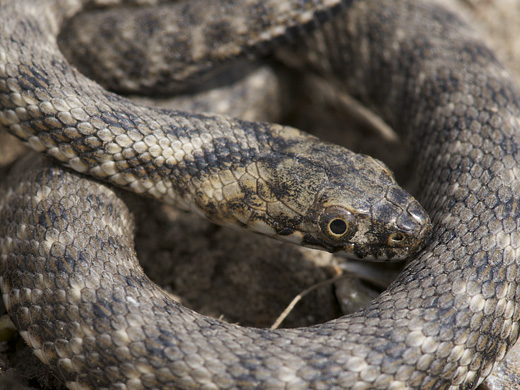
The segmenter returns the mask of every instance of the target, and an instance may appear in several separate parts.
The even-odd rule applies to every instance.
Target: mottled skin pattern
[[[325,146],[316,139],[292,128],[215,116],[148,109],[109,93],[71,69],[55,47],[56,25],[39,23],[41,11],[53,17],[50,6],[42,2],[22,4],[7,2],[6,8],[19,7],[24,10],[6,11],[16,16],[4,22],[3,86],[1,122],[7,129],[39,151],[44,151],[79,172],[84,172],[131,190],[191,209],[220,224],[239,226],[284,240],[318,248],[381,260],[406,258],[424,244],[430,230],[428,217],[417,202],[399,187],[386,167],[368,156],[357,155],[332,145]],[[332,220],[336,218],[328,211],[331,207],[344,209],[348,225],[341,234],[329,234],[326,220],[322,226],[316,222],[327,216]],[[74,10],[73,4],[50,3],[56,5],[55,19],[59,22],[62,10]],[[38,33],[41,40],[29,39],[28,28],[33,35]],[[343,210],[338,218],[344,220]],[[278,6],[272,12],[279,12]]]
[[[129,93],[133,92],[157,94],[189,89],[201,82],[210,71],[220,70],[231,62],[252,58],[294,40],[332,17],[342,6],[342,0],[262,1],[255,0],[221,1],[191,0],[187,2],[175,2],[157,7],[125,8],[115,7],[79,15],[64,28],[63,40],[72,42],[63,46],[64,54],[75,59],[74,64],[87,75],[96,75],[95,79],[108,89]],[[109,44],[102,47],[96,44],[100,39]],[[98,46],[94,51],[88,48],[92,45]]]
[[[345,10],[294,49],[298,58],[333,80],[384,117],[411,142],[418,155],[415,175],[420,179],[420,197],[434,219],[433,241],[385,293],[359,313],[311,328],[273,331],[237,327],[198,315],[169,300],[140,273],[127,242],[132,223],[122,224],[118,217],[126,214],[124,205],[106,193],[107,187],[86,181],[53,166],[36,173],[14,172],[18,182],[3,198],[15,203],[2,209],[4,219],[13,221],[2,242],[2,287],[11,313],[26,339],[71,387],[172,388],[237,388],[474,389],[518,338],[519,221],[515,195],[519,190],[519,97],[516,85],[485,47],[480,44],[460,21],[436,7],[410,0],[344,1]],[[42,105],[50,117],[25,127],[18,123],[29,111],[12,107],[25,99],[30,104],[36,97],[20,94],[16,89],[44,83],[36,98],[44,101],[51,88],[37,72],[62,72],[65,65],[37,57],[27,78],[26,67],[0,66],[2,94],[0,123],[39,148],[50,143],[49,153],[59,158],[73,156],[68,165],[101,176],[106,171],[82,165],[105,157],[95,153],[85,161],[77,161],[72,146],[53,147],[58,139],[80,137],[69,128],[37,141],[27,132],[66,125],[77,112],[53,115],[62,101]],[[111,129],[129,128],[148,112],[139,110],[140,117],[110,122],[116,98],[89,84],[83,92],[91,91]],[[11,32],[15,40],[2,39],[2,48],[20,45],[16,35],[32,29],[15,19],[4,20],[2,33]],[[302,134],[274,126],[274,136],[287,151]],[[82,198],[106,213],[104,217],[91,216],[88,209],[70,207]],[[81,226],[92,219],[94,224],[112,227],[95,238]],[[144,180],[132,181],[119,174],[116,184],[147,188]],[[72,143],[81,152],[97,149],[96,140]],[[264,136],[262,123],[239,131]],[[14,58],[0,51],[0,61],[33,60],[24,55]],[[96,259],[85,256],[89,247],[104,248]],[[15,4],[4,14],[28,17]],[[63,88],[63,97],[73,101],[74,89]],[[20,214],[29,206],[41,209],[41,213]],[[79,76],[66,72],[65,82],[74,83]],[[234,129],[244,122],[223,119]],[[200,126],[217,119],[200,116]],[[32,24],[42,19],[41,13],[33,13]],[[322,144],[311,142],[307,152]],[[120,147],[126,148],[127,139],[123,136]],[[52,194],[47,200],[41,200],[44,193]],[[26,241],[26,235],[41,238]],[[138,137],[132,130],[127,138]],[[29,52],[39,53],[34,45]]]

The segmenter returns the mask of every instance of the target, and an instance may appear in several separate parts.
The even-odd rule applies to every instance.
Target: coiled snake
[[[419,197],[432,217],[434,239],[382,296],[356,314],[310,328],[271,331],[243,328],[200,316],[168,299],[140,273],[129,242],[132,226],[119,217],[128,213],[110,188],[46,163],[42,170],[19,168],[1,202],[1,285],[7,307],[22,334],[42,360],[49,363],[70,388],[238,388],[474,389],[518,338],[518,215],[519,107],[517,86],[489,52],[457,18],[435,6],[407,0],[383,1],[332,2],[316,2],[317,17],[301,11],[278,23],[293,27],[322,19],[320,5],[338,14],[293,48],[292,55],[338,84],[383,117],[421,152],[415,173],[421,178]],[[55,37],[62,20],[80,9],[80,1],[3,1],[0,28],[0,124],[33,146],[77,169],[165,200],[173,198],[221,223],[237,223],[260,232],[335,251],[346,251],[361,257],[402,258],[414,253],[427,236],[429,223],[416,202],[396,187],[386,168],[368,157],[356,156],[285,127],[211,116],[149,111],[106,92],[70,69],[57,50]],[[355,189],[344,181],[352,175],[374,204],[344,196]],[[294,185],[302,180],[305,191],[271,183],[272,176]],[[168,174],[176,176],[176,184],[164,184]],[[227,172],[216,179],[215,166]],[[212,136],[198,130],[212,128]],[[246,208],[237,199],[248,201]]]

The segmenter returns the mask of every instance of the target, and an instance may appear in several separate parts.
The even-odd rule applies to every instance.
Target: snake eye
[[[354,216],[344,208],[336,206],[326,208],[319,217],[319,226],[324,237],[328,242],[337,243],[345,242],[354,235],[357,230],[356,221]]]

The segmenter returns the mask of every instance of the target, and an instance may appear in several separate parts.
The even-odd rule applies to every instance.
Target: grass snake
[[[271,14],[284,28],[273,27],[267,35],[259,34],[261,44],[280,43],[286,31],[298,32],[322,23],[294,46],[277,54],[289,62],[293,59],[330,79],[379,114],[409,141],[418,155],[414,174],[420,179],[418,196],[433,219],[433,240],[383,295],[357,313],[315,327],[272,331],[239,327],[201,316],[166,298],[141,272],[132,249],[132,220],[115,190],[46,161],[15,168],[9,188],[3,192],[1,204],[1,287],[7,308],[27,342],[70,388],[241,388],[474,389],[518,338],[518,214],[515,195],[518,191],[518,89],[493,55],[458,18],[427,2],[395,1],[291,2]],[[183,204],[219,223],[233,224],[307,245],[377,259],[406,258],[417,251],[428,235],[429,222],[416,201],[397,187],[386,167],[368,157],[355,155],[286,127],[217,116],[148,110],[107,92],[71,69],[58,52],[55,39],[62,21],[82,8],[80,1],[2,1],[0,40],[0,124],[32,146],[78,170],[149,196]],[[216,22],[203,31],[210,36],[223,27]],[[173,173],[175,181],[164,179]]]

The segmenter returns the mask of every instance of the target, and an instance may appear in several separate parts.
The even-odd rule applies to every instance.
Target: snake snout
[[[409,248],[408,257],[411,257],[424,248],[430,239],[432,230],[432,224],[429,216],[422,206],[414,199],[409,205],[406,210],[407,217],[402,219],[403,221],[398,220],[398,224],[400,228],[404,228],[411,232],[413,240]]]
[[[379,261],[396,261],[408,259],[413,256],[426,245],[430,236],[432,227],[428,214],[412,196],[396,185],[387,186],[386,192],[370,207],[369,219],[365,221],[364,238],[358,237],[359,244],[355,248],[354,253],[359,259]]]
[[[412,198],[410,202],[406,208],[402,210],[386,237],[381,245],[386,246],[386,256],[388,260],[404,260],[413,256],[426,245],[430,237],[432,228],[431,222],[428,214],[416,200]]]

